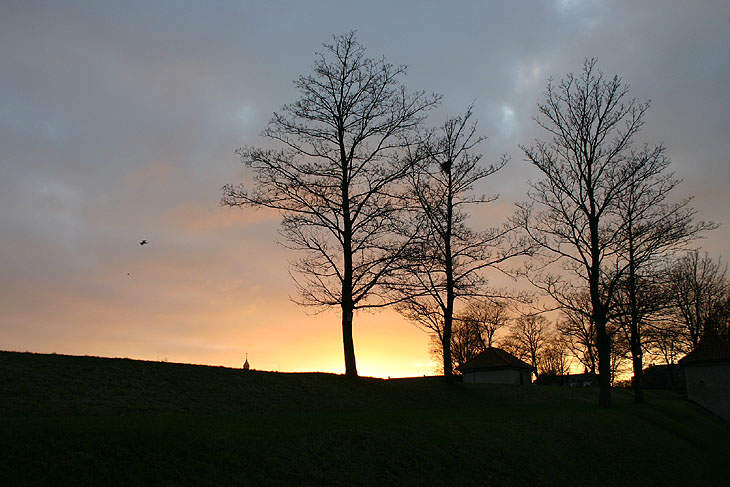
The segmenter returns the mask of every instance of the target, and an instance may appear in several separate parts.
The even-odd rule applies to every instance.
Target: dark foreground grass
[[[615,391],[616,406],[606,410],[595,406],[597,391],[551,387],[450,384],[424,379],[394,380],[362,379],[354,382],[332,374],[281,374],[221,368],[114,359],[0,352],[0,485],[566,485],[727,485],[730,478],[730,431],[727,425],[672,394],[648,394],[648,405],[633,405],[628,391]]]

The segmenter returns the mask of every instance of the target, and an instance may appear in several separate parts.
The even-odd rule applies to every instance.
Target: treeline
[[[264,147],[244,147],[236,151],[252,176],[251,183],[224,186],[223,205],[272,208],[281,212],[283,244],[299,254],[291,269],[301,305],[340,309],[346,376],[357,377],[352,321],[356,310],[391,306],[434,336],[445,377],[450,378],[456,366],[493,342],[502,327],[510,330],[499,344],[530,360],[541,371],[564,372],[571,356],[600,373],[600,404],[609,405],[611,377],[628,355],[639,378],[645,354],[665,350],[669,361],[690,347],[708,326],[727,327],[724,311],[711,310],[690,316],[690,309],[707,307],[695,286],[690,297],[680,286],[696,279],[702,267],[714,268],[719,288],[707,291],[727,309],[727,288],[722,264],[695,252],[676,258],[715,223],[697,221],[689,199],[674,202],[668,197],[679,181],[672,176],[663,145],[653,147],[635,142],[649,104],[635,102],[619,77],[606,78],[593,60],[586,60],[580,73],[567,75],[558,85],[549,80],[536,120],[547,138],[521,150],[540,175],[512,217],[482,229],[471,228],[469,216],[495,200],[497,195],[478,195],[473,189],[506,165],[507,157],[485,165],[478,150],[484,139],[478,132],[472,106],[436,127],[427,127],[427,114],[441,104],[441,95],[409,90],[401,83],[407,68],[369,57],[353,32],[335,37],[316,56],[312,72],[293,81],[301,97],[274,114],[263,134],[271,143]],[[493,271],[527,279],[542,298],[539,305],[523,293],[490,287],[487,275]],[[550,323],[545,315],[545,302],[562,314],[557,323]],[[637,400],[641,400],[641,380],[637,380]]]
[[[587,373],[597,373],[598,367],[595,324],[590,318],[590,305],[588,296],[576,296],[575,304],[582,310],[561,309],[552,320],[547,315],[526,312],[521,300],[485,299],[470,302],[455,318],[451,347],[454,368],[475,357],[487,348],[493,346],[502,348],[535,367],[537,376],[565,375],[577,367]],[[727,277],[727,264],[695,250],[675,256],[669,256],[656,267],[654,275],[643,275],[641,283],[642,290],[641,349],[645,365],[672,365],[695,347],[706,330],[711,329],[726,341],[730,341],[730,282]],[[627,315],[618,315],[609,324],[611,339],[611,377],[612,383],[623,373],[632,372],[631,337]],[[442,356],[441,342],[434,337],[431,352],[438,357]]]

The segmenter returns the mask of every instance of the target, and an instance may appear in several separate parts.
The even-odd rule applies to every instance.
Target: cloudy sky
[[[410,67],[405,82],[410,89],[441,92],[445,99],[432,121],[463,111],[472,102],[487,143],[481,148],[487,162],[506,152],[512,161],[482,189],[501,194],[499,202],[476,216],[495,225],[522,198],[532,173],[517,147],[541,135],[532,120],[548,78],[579,70],[585,57],[597,57],[604,73],[620,75],[638,101],[652,100],[640,141],[666,144],[676,175],[684,180],[675,198],[693,195],[699,218],[716,221],[722,226],[698,244],[712,255],[730,258],[730,8],[727,0],[679,1],[362,1],[121,1],[117,2],[1,0],[0,17],[0,349],[109,356],[240,366],[246,352],[254,369],[344,371],[338,314],[309,315],[288,300],[293,290],[286,261],[294,257],[276,244],[278,215],[219,207],[222,186],[245,177],[234,149],[263,142],[259,135],[273,112],[298,97],[291,80],[310,71],[316,50],[333,35],[355,29],[370,55]],[[360,374],[397,376],[433,373],[426,334],[390,312],[356,315],[355,344]]]

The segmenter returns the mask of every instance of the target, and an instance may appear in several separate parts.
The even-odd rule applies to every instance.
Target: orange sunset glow
[[[422,5],[415,21],[411,2],[362,2],[327,8],[321,2],[265,2],[181,3],[173,8],[80,3],[54,2],[43,7],[20,1],[0,7],[0,205],[0,350],[132,358],[241,368],[246,354],[252,369],[289,372],[312,371],[344,373],[340,309],[318,312],[293,303],[296,291],[289,272],[296,254],[279,244],[281,215],[277,211],[222,207],[222,186],[252,181],[234,151],[242,146],[274,146],[260,135],[273,113],[299,96],[291,81],[311,72],[316,52],[336,34],[353,29],[371,57],[409,66],[403,82],[410,89],[444,94],[440,108],[430,113],[425,125],[434,127],[473,104],[479,132],[488,138],[476,148],[487,165],[508,158],[507,166],[478,184],[473,194],[499,194],[498,201],[475,208],[469,222],[477,229],[500,226],[526,198],[529,182],[538,178],[519,147],[545,136],[533,120],[548,80],[579,69],[584,59],[596,57],[607,74],[619,73],[638,100],[652,100],[639,142],[665,143],[675,176],[683,180],[676,197],[692,197],[698,218],[720,224],[695,245],[715,257],[730,258],[730,115],[730,57],[727,52],[730,12],[719,1],[704,9],[680,2],[675,9],[653,1],[630,6],[641,14],[629,16],[617,4],[590,1],[468,2],[455,8],[442,1]],[[376,377],[408,377],[438,374],[428,334],[390,308],[354,314],[354,339],[358,374]],[[530,285],[488,269],[485,274],[495,286],[526,290]]]

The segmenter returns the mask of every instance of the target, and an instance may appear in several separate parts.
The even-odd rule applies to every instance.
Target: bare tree
[[[633,264],[630,250],[627,261],[629,265],[625,277],[617,288],[616,297],[616,306],[617,310],[615,321],[622,333],[621,342],[625,347],[631,360],[633,374],[632,381],[635,402],[639,403],[644,402],[643,390],[644,386],[643,370],[645,354],[651,349],[651,340],[659,337],[660,329],[665,326],[664,316],[667,306],[666,296],[663,289],[657,282],[657,273],[658,267],[649,262]]]
[[[466,299],[485,295],[487,282],[484,272],[487,268],[496,268],[508,259],[523,252],[516,244],[508,239],[511,229],[507,226],[474,232],[467,224],[468,208],[496,200],[496,196],[473,196],[472,191],[475,184],[493,174],[505,165],[504,158],[499,164],[484,166],[480,164],[482,154],[473,154],[473,149],[484,139],[476,135],[476,123],[471,122],[472,112],[471,106],[464,115],[451,118],[444,123],[437,134],[424,140],[418,149],[424,160],[410,176],[411,198],[416,209],[414,226],[422,231],[422,240],[412,247],[406,266],[408,270],[393,287],[401,301],[399,309],[403,315],[419,324],[439,338],[442,344],[444,376],[449,379],[452,375],[451,342],[456,298]]]
[[[463,312],[457,314],[454,318],[451,339],[451,352],[453,369],[474,358],[488,348],[493,346],[494,338],[497,331],[507,327],[510,320],[509,309],[506,300],[490,300],[485,299],[471,301]],[[442,362],[443,358],[443,344],[435,333],[431,352]],[[438,319],[442,318],[441,313],[436,312]]]
[[[510,327],[511,333],[503,340],[501,344],[503,348],[517,357],[530,363],[535,369],[537,374],[542,371],[542,359],[551,334],[551,325],[547,318],[538,314],[526,314],[515,319]]]
[[[637,170],[629,181],[625,195],[617,200],[617,211],[622,223],[619,255],[625,270],[625,276],[620,285],[617,300],[621,311],[618,315],[624,327],[632,358],[634,398],[636,402],[643,402],[643,344],[642,327],[651,315],[662,312],[663,304],[660,292],[656,292],[655,279],[661,260],[669,253],[681,249],[694,239],[698,238],[702,232],[717,227],[712,223],[693,221],[695,212],[689,205],[689,198],[671,205],[667,202],[670,192],[681,182],[666,172],[671,162],[665,155],[665,148],[661,145],[651,149],[647,147],[631,156],[637,160]]]
[[[642,170],[647,160],[636,157],[632,149],[633,140],[643,124],[643,117],[649,105],[628,98],[628,89],[617,75],[607,79],[596,67],[596,59],[586,60],[580,75],[569,74],[558,84],[548,81],[544,103],[537,105],[541,116],[534,120],[551,135],[549,142],[537,141],[534,147],[521,147],[530,163],[540,171],[542,179],[532,184],[528,196],[531,202],[521,205],[516,218],[532,240],[542,251],[541,266],[531,268],[530,278],[533,283],[553,298],[560,307],[570,307],[569,299],[582,289],[587,290],[590,298],[590,318],[595,325],[600,387],[599,405],[611,405],[611,338],[608,328],[614,309],[614,295],[624,270],[617,253],[621,242],[623,227],[617,208],[618,203],[626,194],[636,174]],[[561,271],[551,270],[551,264],[558,261],[563,265]]]
[[[592,318],[590,297],[587,292],[582,292],[565,300],[567,304],[561,311],[561,317],[557,324],[558,333],[562,338],[561,342],[570,353],[583,366],[586,373],[596,373],[598,365],[598,348],[596,342],[597,337],[595,324]],[[625,330],[617,315],[607,323],[606,330],[611,342],[609,369],[611,384],[613,382],[618,372],[623,369],[629,351],[627,337],[622,331]]]
[[[504,328],[509,324],[510,318],[510,313],[507,301],[500,299],[481,299],[470,302],[462,313],[455,320],[468,325],[476,330],[483,349],[492,347],[496,332]]]
[[[596,373],[598,361],[598,353],[596,347],[596,335],[595,326],[590,314],[590,299],[587,293],[581,293],[571,300],[574,304],[570,307],[564,307],[561,312],[562,317],[557,324],[558,331],[564,338],[564,343],[571,353],[583,366],[587,373]]]
[[[472,321],[463,321],[455,319],[453,325],[453,332],[451,336],[451,355],[453,367],[455,368],[467,362],[475,357],[485,350],[484,338],[481,334],[481,330],[478,322]],[[443,362],[443,343],[438,339],[436,335],[431,335],[436,337],[434,349],[434,354],[438,354],[439,361]]]
[[[683,330],[683,336],[689,349],[696,347],[706,327],[716,327],[720,335],[727,335],[727,325],[729,313],[728,302],[730,302],[730,284],[726,278],[727,266],[720,259],[716,260],[710,258],[708,254],[700,255],[699,251],[695,250],[678,259],[668,270],[669,278],[669,290],[676,320],[681,326]]]
[[[658,321],[647,328],[645,333],[646,337],[646,343],[649,354],[661,363],[669,365],[676,363],[677,359],[690,350],[687,346],[686,342],[682,339],[683,329],[681,323],[664,315]]]
[[[303,257],[294,263],[292,273],[299,292],[299,304],[326,308],[340,307],[342,315],[342,330],[346,376],[357,377],[352,331],[354,310],[384,306],[389,302],[380,288],[381,280],[391,272],[408,239],[395,238],[400,199],[395,197],[399,183],[410,169],[410,163],[400,155],[412,142],[412,135],[428,110],[438,103],[439,97],[420,92],[410,93],[399,83],[407,68],[367,57],[364,48],[351,33],[338,36],[317,55],[312,74],[300,76],[294,83],[301,95],[298,101],[283,106],[281,113],[275,113],[262,135],[281,146],[278,150],[246,147],[236,151],[244,165],[253,171],[254,189],[250,191],[242,185],[225,185],[222,205],[264,207],[279,210],[283,219],[281,232],[289,248],[303,252]]]
[[[571,359],[568,353],[570,349],[565,342],[567,340],[561,334],[554,332],[549,335],[543,350],[542,357],[540,361],[541,368],[538,374],[552,376],[564,375],[569,373]]]
[[[611,384],[613,384],[617,377],[627,372],[627,362],[630,361],[631,353],[631,347],[627,335],[623,333],[616,333],[611,335],[611,348],[610,377]],[[619,324],[617,328],[621,328]]]

